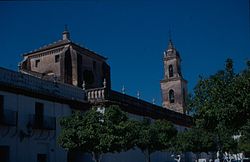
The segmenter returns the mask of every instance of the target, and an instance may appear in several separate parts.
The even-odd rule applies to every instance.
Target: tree
[[[117,106],[111,106],[106,108],[104,113],[98,112],[96,107],[84,113],[80,112],[76,112],[71,116],[63,118],[60,123],[62,128],[61,134],[58,138],[58,142],[62,147],[71,152],[86,152],[91,153],[94,161],[99,162],[101,158],[102,154],[109,152],[118,152],[129,149],[134,147],[133,134],[136,131],[131,131],[131,127],[133,127],[134,123],[129,121],[125,113],[120,110]]]
[[[150,156],[153,152],[158,151],[166,150],[170,148],[170,142],[177,133],[177,132],[173,125],[169,122],[165,120],[156,120],[155,122],[151,123],[147,120],[143,120],[142,122],[137,122],[138,137],[136,142],[136,146],[141,149],[142,152],[144,153],[146,162],[150,162]]]
[[[205,152],[207,153],[212,151],[216,151],[216,147],[214,142],[214,138],[213,134],[208,132],[203,129],[202,129],[195,126],[185,131],[178,132],[177,136],[172,140],[172,144],[171,151],[175,154],[181,154],[185,152],[192,152],[196,154],[197,161],[199,158],[200,153]]]
[[[250,155],[250,118],[247,123],[242,127],[241,131],[241,135],[239,139],[239,150],[243,151],[245,155],[245,156],[249,157]]]
[[[235,73],[233,69],[233,62],[231,59],[227,59],[226,63],[225,70],[218,71],[217,73],[207,78],[200,77],[200,79],[194,90],[194,94],[192,97],[192,101],[190,105],[194,111],[195,125],[204,130],[205,132],[212,133],[218,150],[224,152],[233,152],[237,142],[232,139],[233,135],[241,134],[241,130],[247,122],[250,117],[250,111],[249,107],[250,103],[250,67],[249,61],[247,68],[241,72]]]

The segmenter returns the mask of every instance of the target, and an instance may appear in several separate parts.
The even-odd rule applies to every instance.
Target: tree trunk
[[[101,153],[98,153],[92,152],[92,160],[95,162],[101,162]]]
[[[147,162],[151,162],[150,156],[151,152],[147,149],[146,148],[143,152],[145,156],[145,161]]]
[[[199,157],[200,153],[196,153],[196,161],[198,162],[199,161]]]
[[[69,150],[67,154],[67,162],[75,162],[75,158],[76,156],[75,152],[74,152],[70,150]]]

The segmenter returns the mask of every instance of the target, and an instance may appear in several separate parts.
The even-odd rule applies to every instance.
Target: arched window
[[[174,96],[174,91],[171,89],[169,92],[169,99],[170,103],[174,103],[175,102],[174,99],[175,101]]]
[[[169,77],[173,77],[173,66],[171,65],[170,64],[168,69],[169,71]]]

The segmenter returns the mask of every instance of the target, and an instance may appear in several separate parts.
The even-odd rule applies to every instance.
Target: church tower
[[[160,83],[161,85],[161,89],[163,101],[162,104],[163,107],[180,113],[185,113],[186,104],[187,90],[187,82],[183,77],[181,71],[181,60],[180,56],[178,52],[175,48],[170,38],[169,42],[168,47],[164,52],[164,59],[163,57],[164,63],[164,76],[163,81],[162,79]]]

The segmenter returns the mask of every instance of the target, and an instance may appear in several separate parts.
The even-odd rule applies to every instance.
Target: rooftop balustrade
[[[2,85],[6,85],[11,87],[20,88],[46,95],[51,95],[63,98],[72,99],[80,101],[84,101],[85,97],[85,91],[78,87],[72,85],[61,83],[45,80],[26,74],[5,69],[0,67],[0,84]]]

